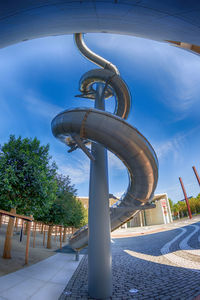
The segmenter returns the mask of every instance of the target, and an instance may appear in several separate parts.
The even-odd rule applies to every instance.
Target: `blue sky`
[[[114,63],[118,68],[122,77],[128,85],[132,96],[132,106],[128,122],[137,128],[149,141],[156,151],[159,161],[159,179],[156,193],[166,192],[175,201],[183,199],[183,195],[177,178],[181,176],[185,185],[188,195],[197,195],[200,191],[191,166],[195,165],[200,174],[200,156],[199,152],[200,144],[199,134],[200,128],[200,57],[167,44],[129,36],[125,36],[105,34],[87,34],[85,38],[87,45],[96,52]],[[61,111],[70,107],[93,106],[93,101],[73,97],[79,93],[78,88],[79,79],[84,72],[97,67],[83,58],[75,46],[72,35],[65,36],[49,37],[25,42],[5,48],[0,50],[0,143],[2,144],[8,140],[10,134],[21,135],[25,137],[38,137],[43,144],[49,143],[51,153],[59,168],[59,172],[70,176],[78,191],[78,196],[87,196],[89,180],[89,159],[79,150],[68,155],[66,146],[58,141],[52,136],[50,124],[54,116]],[[119,160],[109,153],[109,172],[110,192],[119,196],[126,190],[128,183],[128,176],[125,168]],[[113,104],[111,100],[107,107],[112,110]]]

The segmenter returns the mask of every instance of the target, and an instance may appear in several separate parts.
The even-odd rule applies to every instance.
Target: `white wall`
[[[128,226],[132,227],[156,225],[165,224],[173,222],[169,203],[167,194],[164,194],[160,195],[155,195],[154,199],[158,199],[159,200],[155,200],[156,208],[150,209],[143,211],[139,212],[128,224]],[[146,223],[145,221],[146,218]]]

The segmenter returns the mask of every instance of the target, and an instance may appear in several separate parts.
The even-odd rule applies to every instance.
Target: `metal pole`
[[[147,226],[146,215],[145,209],[144,211],[144,226]]]
[[[101,145],[97,143],[92,143],[92,154],[94,155],[95,161],[91,161],[90,170],[89,202],[89,233],[88,256],[88,291],[90,296],[97,299],[103,299],[112,296],[112,274],[111,261],[112,259],[111,254],[110,219],[109,202],[108,179],[107,156],[107,150]],[[95,108],[105,110],[105,104],[103,95],[104,89],[104,85],[98,82],[96,93]]]
[[[185,189],[181,178],[180,176],[179,179],[183,192],[187,206],[189,217],[191,220],[192,216],[189,203]]]
[[[194,165],[193,167],[192,167],[196,177],[199,184],[200,186],[200,179],[196,169]]]
[[[78,261],[79,261],[79,251],[76,251],[75,256],[75,260]]]

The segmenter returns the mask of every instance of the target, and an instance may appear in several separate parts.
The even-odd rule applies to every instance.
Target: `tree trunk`
[[[4,215],[0,214],[0,228],[2,226],[3,216]]]
[[[67,229],[68,228],[64,227],[63,238],[63,242],[66,242],[66,233]]]
[[[46,229],[46,225],[44,225],[43,232],[43,246],[45,246],[45,237]]]
[[[44,224],[41,225],[41,229],[40,233],[43,234],[44,226]]]
[[[50,249],[51,249],[51,237],[53,226],[51,225],[49,225],[48,231],[47,244],[47,248]]]
[[[27,221],[27,234],[26,247],[25,262],[25,264],[28,264],[29,248],[30,240],[31,226],[31,222],[29,221]]]
[[[35,248],[35,244],[36,234],[37,224],[38,223],[34,222],[33,231],[33,248]]]
[[[7,227],[6,238],[5,237],[4,247],[3,258],[9,259],[10,257],[11,259],[11,246],[13,231],[14,227],[14,223],[15,219],[14,217],[10,217],[9,220]],[[16,208],[12,208],[11,211],[11,213],[16,213]]]
[[[54,241],[55,240],[56,242],[57,234],[57,226],[55,226]]]
[[[60,233],[60,250],[62,247],[62,227],[61,225],[59,229]]]

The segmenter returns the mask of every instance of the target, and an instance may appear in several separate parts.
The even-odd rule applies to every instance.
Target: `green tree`
[[[195,198],[191,198],[190,200],[189,198],[189,204],[191,211],[191,213],[197,213],[196,204],[196,199]]]
[[[62,225],[65,227],[71,226],[77,228],[86,224],[87,222],[87,212],[83,206],[81,202],[76,199],[76,190],[72,184],[71,186],[71,181],[69,176],[57,175],[56,179],[57,185],[57,197],[55,201],[54,201],[49,209],[48,213],[43,215],[40,220],[49,225],[48,234],[47,244],[47,248],[51,248],[51,239],[52,229],[53,225]]]
[[[9,210],[13,207],[16,207],[18,213],[29,215],[32,214],[36,219],[47,212],[51,204],[56,199],[57,183],[55,179],[56,171],[57,168],[54,162],[50,162],[51,157],[49,155],[49,145],[43,146],[40,145],[40,141],[36,138],[33,139],[27,138],[22,139],[21,136],[17,138],[13,135],[11,135],[9,141],[2,146],[0,150],[0,206],[2,209]]]
[[[58,174],[57,173],[56,179],[58,188],[57,191],[57,197],[59,197],[65,193],[70,193],[74,195],[75,197],[77,193],[77,191],[74,186],[74,185],[71,184],[71,180],[69,176],[68,175],[66,176]]]
[[[56,198],[49,208],[48,212],[40,216],[38,220],[42,221],[47,224],[52,225],[57,225],[70,226],[78,228],[86,224],[87,222],[87,211],[84,207],[82,203],[76,197],[76,190],[71,183],[69,176],[57,175],[56,177],[57,187]]]
[[[88,220],[87,215],[87,211],[84,207],[81,201],[80,201],[75,197],[71,195],[68,195],[64,194],[58,201],[62,202],[64,207],[65,215],[63,221],[64,226],[71,226],[77,228],[78,228],[87,224]]]
[[[175,203],[173,206],[173,213],[174,217],[175,217],[179,218],[180,216],[180,211],[178,203]]]
[[[184,217],[187,216],[187,206],[185,201],[178,201],[178,205],[180,216],[180,217]]]
[[[56,202],[58,206],[58,203],[62,208],[64,213],[62,221],[61,221],[64,226],[72,226],[77,228],[87,224],[87,211],[84,207],[82,203],[76,197],[76,192],[77,192],[73,185],[71,185],[71,181],[69,177],[69,176],[58,175],[57,178],[58,189],[57,194],[57,198]]]
[[[169,198],[168,199],[171,211],[173,211],[173,205],[174,205],[172,200]]]
[[[51,204],[48,211],[41,217],[39,221],[41,221],[46,224],[51,225],[61,225],[63,224],[64,214],[65,213],[63,208],[62,204],[61,204],[56,201],[55,202]]]
[[[199,193],[195,199],[196,209],[197,214],[198,213],[200,213],[200,195]]]

